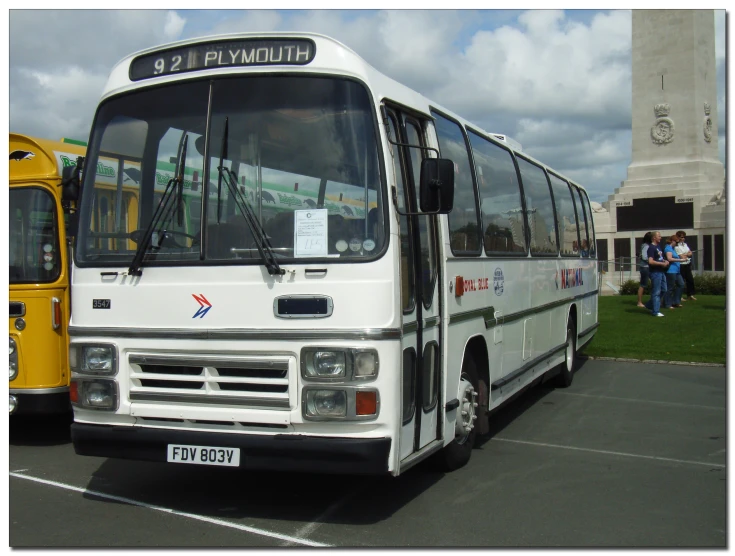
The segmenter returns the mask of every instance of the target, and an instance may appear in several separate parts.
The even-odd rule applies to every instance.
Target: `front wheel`
[[[444,471],[452,471],[465,465],[470,459],[477,432],[476,424],[478,409],[479,380],[474,361],[469,355],[463,363],[458,394],[459,405],[456,410],[455,437],[453,441],[436,454],[435,461],[440,469]]]
[[[565,388],[572,384],[574,371],[576,366],[576,327],[574,321],[570,318],[567,327],[567,346],[565,350],[565,357],[564,361],[561,365],[561,369],[557,378],[557,386]]]

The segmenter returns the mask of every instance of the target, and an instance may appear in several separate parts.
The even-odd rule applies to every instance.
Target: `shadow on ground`
[[[354,476],[242,471],[230,469],[108,459],[97,469],[88,485],[88,489],[195,514],[231,520],[273,520],[281,522],[314,522],[355,525],[376,523],[387,519],[444,478],[444,473],[435,470],[432,460],[422,462],[398,478],[387,476]],[[480,448],[533,405],[542,401],[554,388],[546,383],[529,388],[491,415],[490,433],[479,439],[476,448]],[[91,494],[86,494],[90,499],[101,500]],[[584,361],[580,361],[579,373],[584,367]],[[460,469],[453,473],[470,472]],[[106,503],[118,503],[103,498]]]

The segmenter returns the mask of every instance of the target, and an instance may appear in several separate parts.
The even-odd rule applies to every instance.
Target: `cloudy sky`
[[[9,131],[52,139],[67,137],[87,140],[95,108],[112,65],[129,53],[170,41],[237,31],[311,31],[330,35],[352,48],[374,67],[487,130],[507,134],[521,142],[525,151],[586,186],[593,201],[603,202],[625,178],[631,154],[631,11],[562,10],[352,11],[318,10],[295,11],[85,10],[13,10],[9,14]],[[725,164],[725,11],[718,10],[715,17],[720,159]],[[39,36],[39,19],[47,22]]]

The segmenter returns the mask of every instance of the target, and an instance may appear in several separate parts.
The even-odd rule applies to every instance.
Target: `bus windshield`
[[[38,187],[10,188],[9,199],[10,232],[9,253],[9,283],[47,283],[55,281],[60,276],[61,264],[54,197],[47,191]]]
[[[262,226],[276,259],[285,262],[327,258],[331,260],[368,260],[381,254],[386,238],[383,211],[384,201],[378,162],[378,145],[371,102],[365,87],[352,80],[329,77],[249,76],[182,82],[121,95],[108,100],[99,108],[88,150],[86,168],[97,167],[97,173],[85,171],[76,261],[81,266],[128,266],[172,178],[183,175],[183,185],[168,197],[143,259],[144,266],[212,264],[263,264],[254,238],[236,199],[246,202]],[[316,229],[302,226],[304,211],[311,211],[321,224]],[[303,231],[313,235],[311,243],[298,240]]]

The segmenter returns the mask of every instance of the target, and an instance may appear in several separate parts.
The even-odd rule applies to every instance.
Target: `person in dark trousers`
[[[676,234],[678,238],[678,243],[675,249],[676,252],[680,257],[685,256],[687,259],[680,264],[680,273],[686,285],[686,297],[682,297],[682,301],[691,300],[696,300],[695,293],[695,288],[691,262],[692,252],[686,243],[686,233],[680,230]]]
[[[638,301],[637,306],[643,308],[645,307],[642,301],[644,290],[650,281],[649,267],[648,262],[648,249],[651,243],[652,232],[647,232],[643,237],[643,241],[638,259],[638,264],[640,275],[640,285],[638,291]]]
[[[680,265],[685,259],[685,255],[679,256],[676,253],[675,248],[678,243],[678,236],[673,235],[667,241],[668,245],[664,248],[664,257],[669,262],[669,266],[666,271],[666,282],[667,286],[664,298],[664,307],[670,309],[681,307],[681,295],[684,284],[684,282],[680,274]]]
[[[661,238],[661,232],[652,232],[652,242],[648,250],[648,260],[651,284],[651,297],[645,306],[649,309],[654,317],[663,317],[664,315],[660,310],[662,298],[666,291],[664,284],[666,283],[665,273],[670,263],[664,258],[663,253],[659,245]]]

